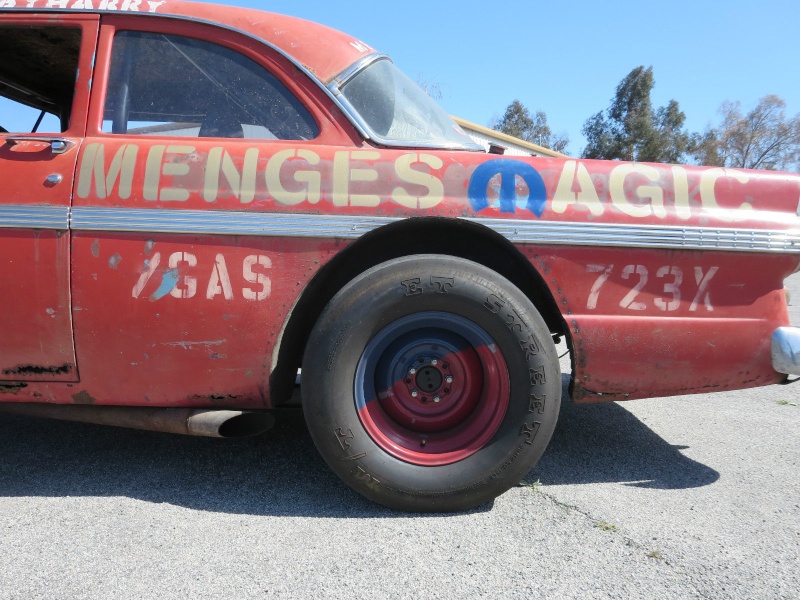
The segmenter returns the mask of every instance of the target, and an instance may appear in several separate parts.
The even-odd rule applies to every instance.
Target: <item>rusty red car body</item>
[[[389,139],[362,117],[342,89],[369,65],[386,60],[358,39],[294,18],[229,7],[162,0],[0,0],[4,57],[14,40],[5,33],[67,28],[77,61],[68,84],[75,93],[61,102],[60,132],[0,132],[0,266],[5,290],[1,301],[0,403],[108,407],[268,410],[288,403],[309,338],[326,307],[354,281],[383,264],[404,274],[395,285],[401,296],[447,294],[460,279],[444,272],[438,276],[422,258],[418,275],[404,257],[454,257],[499,274],[536,307],[548,335],[566,337],[573,364],[570,392],[574,402],[600,402],[777,384],[799,370],[796,333],[789,325],[783,280],[800,266],[800,176],[771,172],[571,159],[568,157],[497,158],[462,143]],[[396,339],[423,328],[416,342],[437,390],[472,368],[486,381],[478,385],[475,414],[459,422],[456,399],[434,429],[461,428],[436,442],[427,430],[406,435],[418,418],[440,419],[427,408],[404,422],[421,384],[415,368],[405,389],[375,390],[382,402],[393,395],[397,406],[384,405],[367,418],[371,398],[345,401],[356,416],[348,425],[328,420],[311,431],[317,442],[326,434],[348,465],[336,467],[337,458],[321,448],[326,459],[353,488],[389,506],[416,510],[457,510],[491,498],[528,470],[547,444],[558,410],[551,383],[543,411],[545,378],[559,379],[551,357],[546,365],[522,364],[531,405],[510,427],[519,443],[510,442],[503,459],[462,483],[442,471],[442,488],[392,485],[392,469],[426,468],[433,473],[482,453],[504,424],[509,404],[485,396],[517,394],[507,348],[490,367],[475,341],[475,358],[454,360],[452,373],[434,356],[453,330],[462,339],[478,338],[494,353],[490,323],[474,329],[462,315],[443,334],[429,318],[407,325]],[[210,41],[254,73],[253,63],[279,82],[283,113],[308,114],[281,135],[197,133],[165,108],[143,109],[116,81],[154,72],[149,93],[153,106],[167,101],[161,96],[166,76],[143,44],[134,59],[114,58],[118,39],[121,49],[143,40],[186,59],[187,65],[212,52],[192,40]],[[57,100],[12,68],[0,68],[0,93],[17,102],[50,113]],[[519,343],[525,348],[529,319],[505,295],[489,293],[482,302],[510,330],[527,328]],[[246,113],[246,101],[198,66],[211,95]],[[381,377],[364,353],[371,339],[357,349],[348,378]],[[340,327],[323,358],[354,342],[357,322]],[[382,456],[373,464],[354,450],[361,436],[373,445],[363,451]],[[192,98],[180,116],[185,121],[198,111],[201,100]],[[402,357],[387,350],[396,340],[389,335],[381,349],[389,363]],[[447,313],[445,303],[425,305],[428,317]],[[139,111],[139,130],[117,123]],[[541,335],[532,344],[547,355]]]

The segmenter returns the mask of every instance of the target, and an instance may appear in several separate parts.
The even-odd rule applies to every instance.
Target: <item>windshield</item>
[[[476,145],[436,102],[427,95],[419,86],[403,73],[389,59],[382,59],[372,63],[347,81],[340,89],[346,103],[378,141],[394,145],[420,145],[447,148],[457,147],[475,149]]]

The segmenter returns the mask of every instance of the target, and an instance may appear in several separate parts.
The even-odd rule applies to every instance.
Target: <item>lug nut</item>
[[[445,380],[448,384],[453,382],[453,377],[451,376],[447,376]]]
[[[431,361],[431,365],[434,366],[436,366],[438,364],[438,360],[436,359],[432,359]]]
[[[412,375],[416,374],[416,369],[412,367],[409,371],[409,374]]]
[[[440,396],[436,395],[433,399],[435,403],[439,403],[441,400]]]

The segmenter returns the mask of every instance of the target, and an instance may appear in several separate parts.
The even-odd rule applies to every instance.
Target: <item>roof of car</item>
[[[374,52],[372,48],[356,39],[341,32],[316,23],[293,17],[250,9],[207,3],[191,2],[180,0],[105,0],[94,2],[85,0],[11,0],[16,6],[3,6],[2,11],[8,8],[31,12],[74,12],[148,14],[209,22],[240,31],[265,41],[303,66],[325,84],[363,57]]]

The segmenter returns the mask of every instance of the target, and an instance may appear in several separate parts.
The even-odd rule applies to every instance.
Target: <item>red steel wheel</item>
[[[391,455],[413,464],[432,466],[450,464],[472,455],[487,443],[497,431],[508,407],[509,383],[508,369],[502,354],[485,331],[467,319],[450,313],[427,311],[409,315],[389,325],[375,336],[364,351],[357,367],[354,393],[359,416],[364,427],[376,444]]]

